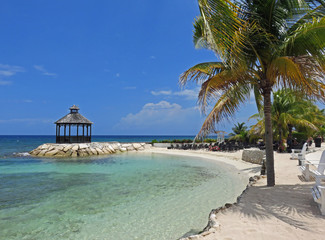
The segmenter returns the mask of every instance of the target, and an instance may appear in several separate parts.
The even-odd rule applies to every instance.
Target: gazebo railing
[[[56,139],[56,143],[90,143],[91,141],[91,137],[89,136],[69,136],[71,137],[67,136],[57,136]]]

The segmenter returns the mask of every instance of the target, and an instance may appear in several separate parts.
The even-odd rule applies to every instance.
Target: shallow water
[[[166,155],[137,153],[128,153],[102,157],[84,158],[77,161],[59,162],[48,159],[25,157],[8,157],[0,159],[0,239],[98,239],[176,239],[188,232],[197,232],[203,229],[207,224],[209,211],[228,202],[234,202],[246,185],[245,178],[229,166],[215,164],[201,159]]]

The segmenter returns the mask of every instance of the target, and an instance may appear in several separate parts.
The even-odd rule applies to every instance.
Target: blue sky
[[[68,0],[44,1],[2,0],[0,9],[1,47],[0,62],[0,135],[9,134],[55,134],[54,122],[69,112],[68,108],[74,104],[80,106],[80,113],[94,122],[93,134],[100,135],[108,134],[139,135],[170,135],[197,134],[205,117],[200,114],[196,102],[199,87],[193,84],[181,89],[178,84],[179,75],[190,67],[198,63],[208,61],[216,61],[217,57],[211,51],[195,49],[192,42],[193,20],[199,13],[196,0],[167,0],[161,1],[143,0],[121,1],[80,1]],[[242,122],[257,111],[253,103],[247,103],[235,117],[234,122]],[[218,128],[230,132],[233,122],[225,122]]]

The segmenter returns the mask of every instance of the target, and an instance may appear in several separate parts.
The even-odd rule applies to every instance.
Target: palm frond
[[[201,138],[206,136],[210,133],[216,131],[215,125],[222,120],[231,118],[234,114],[239,108],[242,103],[246,101],[249,97],[250,91],[250,87],[246,84],[241,84],[237,83],[223,92],[214,106],[211,111],[206,118],[199,132],[195,138]]]
[[[201,85],[201,89],[199,93],[198,100],[198,104],[200,105],[201,109],[204,114],[209,102],[213,101],[217,101],[221,94],[231,88],[236,87],[236,85],[242,85],[246,84],[248,88],[255,83],[251,79],[251,75],[249,71],[242,67],[239,67],[235,69],[225,69],[219,73],[213,76],[206,81]]]
[[[297,91],[301,91],[312,98],[315,97],[319,99],[324,98],[325,92],[325,87],[322,81],[325,72],[321,66],[311,56],[305,55],[306,56],[292,57],[279,57],[273,60],[270,65],[267,72],[267,76],[272,82],[276,84],[280,87],[293,89]]]
[[[303,119],[296,119],[294,123],[297,127],[298,126],[306,128],[309,128],[315,131],[318,131],[319,130],[317,126],[314,125],[314,124],[307,120]]]
[[[245,35],[242,33],[244,21],[239,17],[240,13],[240,9],[233,2],[229,0],[198,0],[199,5],[202,18],[204,22],[204,29],[205,37],[206,41],[210,48],[214,50],[220,57],[226,63],[230,52],[235,56],[241,58],[243,54],[243,48],[245,41]]]
[[[264,119],[265,118],[261,119],[254,125],[253,125],[249,131],[250,136],[251,135],[255,135],[262,136],[265,134],[265,121]]]
[[[195,47],[198,48],[209,48],[208,42],[207,42],[205,37],[206,35],[204,27],[204,19],[200,16],[196,18],[194,24],[193,23],[194,28],[193,33],[193,42]]]
[[[253,90],[255,98],[255,101],[257,108],[258,111],[261,111],[263,107],[263,98],[259,88],[258,84],[253,84],[255,85],[251,85],[253,86]]]
[[[319,61],[324,64],[325,60],[324,56],[325,40],[324,42],[325,36],[325,17],[317,18],[313,17],[311,20],[302,24],[294,31],[287,36],[282,47],[283,51],[282,55],[291,56],[308,55],[312,56]]]
[[[192,81],[199,83],[202,81],[204,81],[214,75],[226,68],[222,62],[204,62],[206,63],[201,63],[194,66],[189,69],[182,74],[181,75],[179,81],[180,85],[184,86],[187,82]]]
[[[324,17],[325,11],[325,5],[319,4],[319,6],[318,6],[313,9],[304,13],[297,21],[296,19],[294,23],[287,31],[287,35],[295,34],[293,33],[303,24],[311,21],[316,18],[320,18]]]

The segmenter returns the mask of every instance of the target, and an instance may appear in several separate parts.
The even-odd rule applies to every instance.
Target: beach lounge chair
[[[172,143],[169,147],[166,148],[168,149],[174,149],[174,147]]]
[[[305,159],[305,155],[307,150],[307,142],[303,144],[303,146],[301,150],[299,149],[292,149],[291,158],[292,159],[304,160]]]
[[[316,184],[312,189],[312,195],[314,199],[314,200],[318,205],[322,215],[325,215],[325,186],[321,186]]]
[[[316,181],[316,185],[320,185],[322,179],[325,179],[324,171],[325,169],[325,151],[323,151],[321,157],[319,161],[317,160],[305,160],[301,161],[303,162],[302,166],[300,166],[301,171],[305,179],[308,181],[315,179]]]

